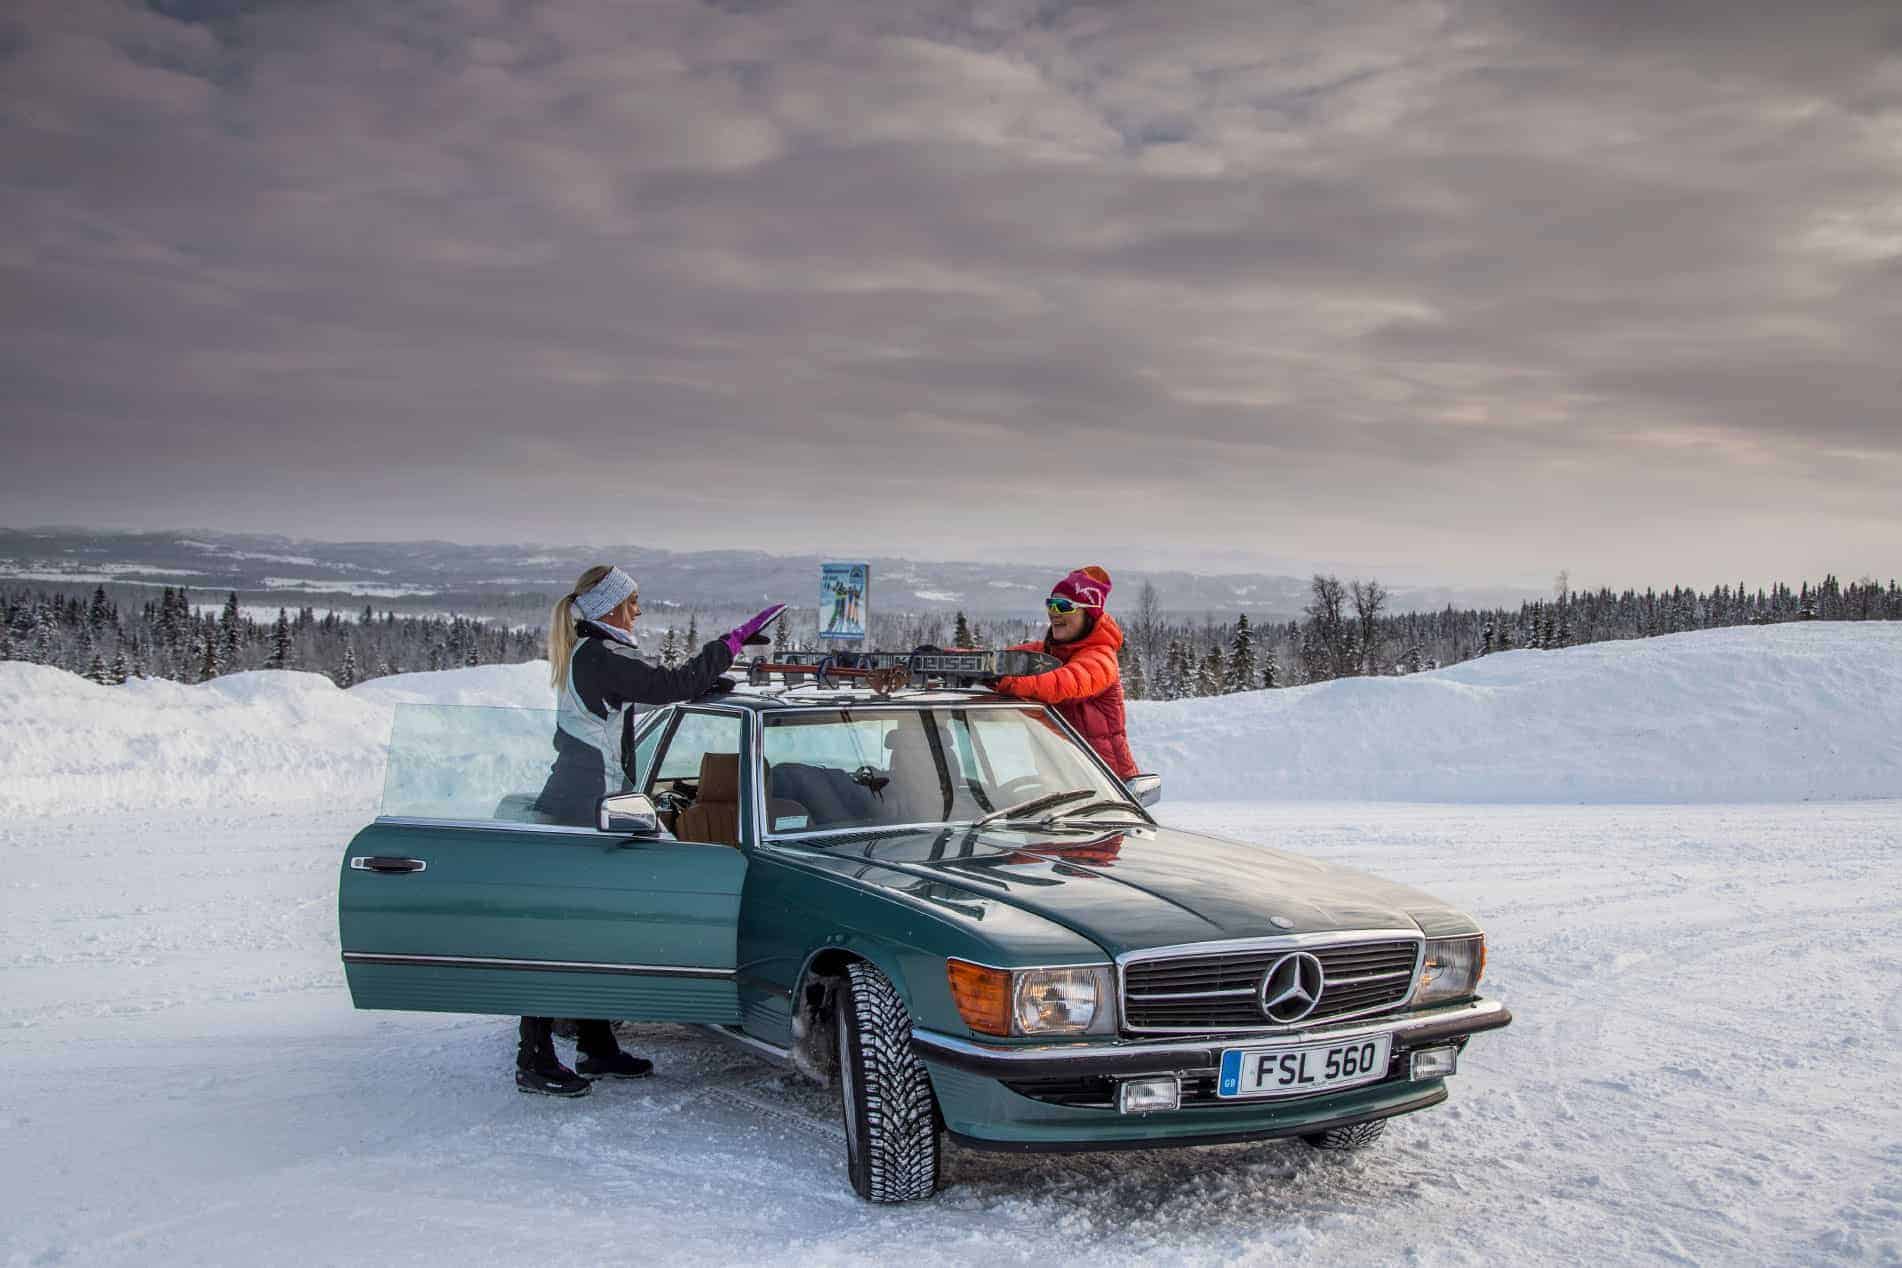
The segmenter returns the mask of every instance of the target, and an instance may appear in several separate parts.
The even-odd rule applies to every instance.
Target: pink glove
[[[783,613],[786,604],[775,604],[763,610],[733,630],[721,636],[721,640],[726,644],[731,654],[737,657],[742,646],[754,637],[761,629]]]

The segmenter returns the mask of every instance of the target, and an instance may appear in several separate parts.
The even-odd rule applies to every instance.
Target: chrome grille
[[[1170,1033],[1285,1031],[1396,1007],[1410,996],[1424,943],[1419,937],[1335,942],[1286,942],[1129,960],[1123,967],[1122,995],[1125,1029],[1135,1032]],[[1270,1023],[1259,1006],[1262,977],[1278,959],[1296,949],[1315,955],[1323,965],[1324,985],[1319,1004],[1308,1016],[1289,1026]]]

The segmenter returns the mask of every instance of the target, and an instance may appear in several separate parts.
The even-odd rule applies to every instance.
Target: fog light
[[[1142,1113],[1178,1109],[1180,1096],[1179,1081],[1173,1076],[1125,1080],[1118,1084],[1118,1107],[1120,1114]]]
[[[1446,1077],[1456,1073],[1458,1050],[1454,1045],[1418,1050],[1413,1053],[1411,1059],[1411,1078],[1415,1080]]]

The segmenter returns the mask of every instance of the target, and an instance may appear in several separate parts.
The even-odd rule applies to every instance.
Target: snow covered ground
[[[1447,1105],[1398,1122],[1374,1152],[1340,1159],[1281,1142],[1159,1153],[1011,1157],[951,1150],[941,1197],[906,1209],[869,1208],[850,1195],[828,1095],[684,1027],[632,1027],[626,1041],[658,1059],[658,1076],[570,1103],[520,1096],[509,1081],[513,1029],[503,1019],[353,1012],[335,958],[335,874],[343,843],[373,808],[392,700],[543,704],[537,666],[407,676],[345,693],[302,675],[247,675],[207,687],[99,688],[28,666],[0,665],[0,1263],[518,1263],[582,1256],[647,1262],[1726,1263],[1902,1263],[1902,674],[1902,630],[1869,625],[1705,633],[1552,654],[1516,653],[1433,675],[1141,709],[1136,748],[1165,757],[1168,822],[1292,848],[1420,885],[1475,912],[1491,935],[1487,989],[1513,1006],[1513,1027],[1474,1039]],[[1561,805],[1547,768],[1602,776]],[[1355,801],[1336,801],[1341,770],[1361,772]]]

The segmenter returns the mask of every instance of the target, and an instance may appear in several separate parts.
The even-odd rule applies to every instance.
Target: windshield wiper
[[[1097,812],[1106,809],[1125,809],[1135,811],[1140,818],[1142,814],[1140,804],[1127,799],[1111,798],[1096,800],[1081,806],[1067,806],[1059,813],[1049,816],[1048,820],[1065,819],[1073,816]]]
[[[1094,796],[1093,791],[1086,789],[1048,794],[993,811],[976,820],[973,824],[974,828],[985,826],[998,820],[1023,817],[1035,812]]]

